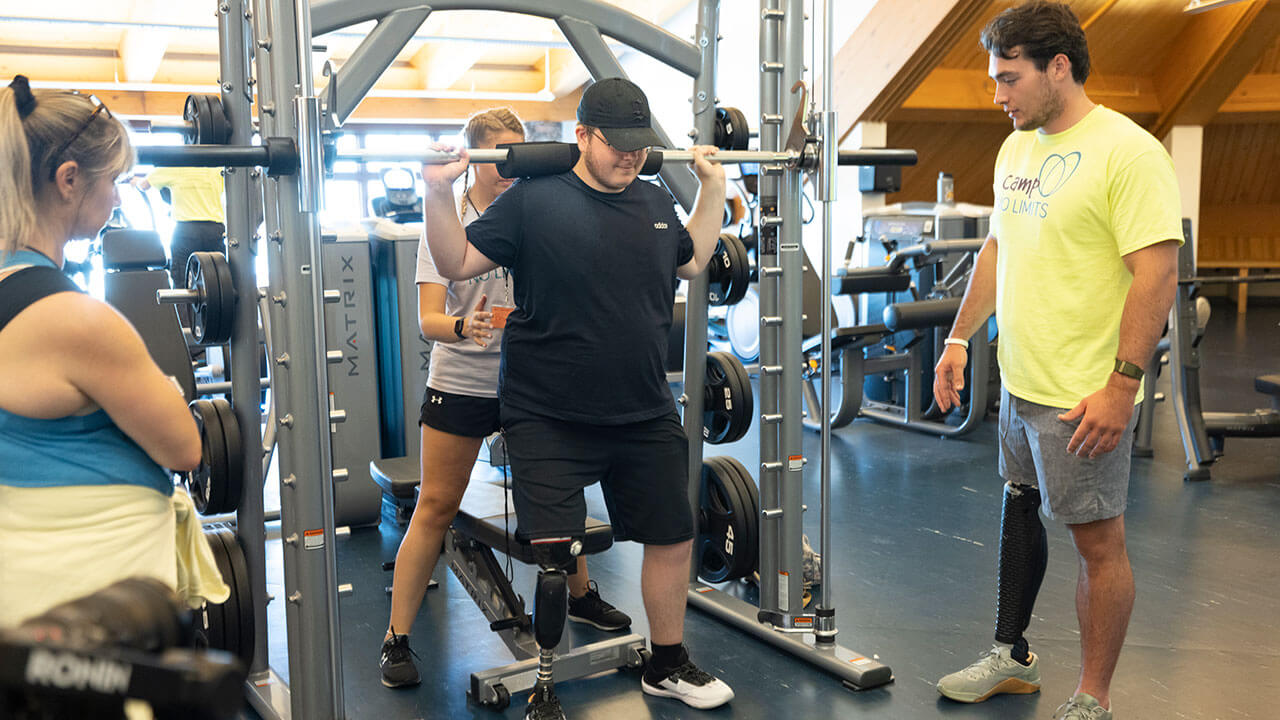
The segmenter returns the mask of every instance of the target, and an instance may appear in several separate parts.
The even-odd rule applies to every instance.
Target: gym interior
[[[1072,534],[1046,517],[1049,557],[1026,635],[1040,662],[1041,689],[968,704],[941,697],[936,683],[993,645],[1004,485],[997,463],[1002,392],[996,317],[970,336],[960,405],[944,411],[933,397],[934,371],[990,230],[997,154],[1011,130],[978,35],[1012,0],[438,0],[241,0],[63,2],[8,9],[0,19],[0,68],[31,77],[31,87],[91,93],[131,130],[139,177],[169,166],[223,169],[226,250],[193,253],[184,270],[171,268],[176,206],[155,187],[121,183],[120,204],[99,236],[68,245],[64,272],[133,322],[157,363],[178,382],[203,433],[201,467],[174,480],[191,493],[230,599],[192,612],[187,641],[235,679],[171,681],[194,703],[171,716],[222,718],[519,718],[541,672],[547,671],[569,718],[1048,718],[1075,690],[1082,663]],[[683,640],[701,667],[733,688],[734,700],[705,712],[640,691],[649,631],[641,589],[642,546],[613,540],[600,487],[586,489],[590,575],[604,597],[633,620],[619,633],[570,622],[548,648],[534,619],[540,563],[510,508],[511,467],[500,432],[486,438],[411,632],[419,685],[388,689],[379,673],[395,558],[420,492],[418,420],[434,347],[420,328],[415,270],[424,224],[424,165],[449,163],[469,116],[496,106],[515,110],[533,147],[475,151],[473,161],[525,176],[566,172],[576,160],[575,109],[591,82],[625,76],[645,90],[665,152],[654,151],[638,179],[665,187],[685,219],[699,191],[684,147],[714,145],[727,178],[721,233],[707,271],[677,288],[665,369],[688,441],[689,500],[696,527]],[[1280,706],[1280,204],[1280,4],[1274,0],[1071,0],[1091,53],[1090,98],[1130,118],[1164,145],[1176,173],[1182,221],[1175,296],[1146,374],[1133,435],[1125,526],[1136,599],[1109,696],[1117,718],[1270,719]],[[14,708],[32,688],[20,669],[33,645],[0,635],[0,690]],[[26,717],[87,717],[83,688]],[[146,668],[158,698],[171,669],[158,659]]]

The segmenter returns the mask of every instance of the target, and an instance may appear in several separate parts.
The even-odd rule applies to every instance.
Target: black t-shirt
[[[674,212],[672,197],[663,189],[638,180],[617,194],[595,191],[572,172],[560,175],[520,180],[497,198],[466,230],[468,241],[488,258],[512,271],[515,305],[503,334],[500,389],[501,402],[527,411],[573,422],[620,424],[653,419],[675,410],[665,375],[665,362],[678,267],[693,258],[692,240]]]

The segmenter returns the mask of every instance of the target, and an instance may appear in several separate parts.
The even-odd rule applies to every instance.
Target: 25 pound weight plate
[[[748,376],[740,361],[731,354],[723,352],[710,352],[707,356],[704,385],[703,432],[705,442],[712,444],[730,443],[741,439],[750,427],[753,416],[753,396]]]

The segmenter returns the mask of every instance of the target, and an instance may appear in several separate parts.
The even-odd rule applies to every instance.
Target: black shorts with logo
[[[424,425],[443,432],[464,437],[483,438],[499,430],[499,400],[495,398],[488,398],[448,393],[427,387],[420,413],[420,425]]]
[[[676,412],[653,419],[624,425],[596,425],[563,421],[504,405],[501,412],[503,432],[513,475],[513,492],[520,536],[531,539],[582,535],[587,511],[583,489],[597,482],[601,483],[615,539],[658,545],[676,544],[694,538],[694,525],[688,498],[688,442]]]

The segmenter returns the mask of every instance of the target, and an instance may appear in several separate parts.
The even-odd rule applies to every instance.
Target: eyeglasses
[[[616,151],[617,152],[625,154],[638,153],[647,153],[649,150],[648,146],[637,150],[627,151],[619,150],[610,143],[599,129],[593,129],[593,133],[597,136],[605,146]]]
[[[109,119],[114,118],[109,109],[94,95],[90,94],[86,97],[96,105],[95,109],[89,114],[76,131],[49,156],[50,170],[50,182],[56,178],[56,172],[59,165],[59,159],[70,147],[88,128],[95,118],[102,114]]]

